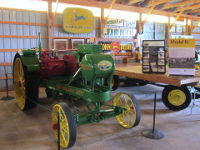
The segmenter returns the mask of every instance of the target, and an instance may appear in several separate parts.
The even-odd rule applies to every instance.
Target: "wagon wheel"
[[[63,148],[67,148],[71,147],[75,144],[76,138],[76,125],[72,114],[67,105],[68,104],[62,103],[61,103],[54,105],[54,106],[52,110],[52,118],[53,128],[53,132],[57,140],[58,140],[58,113],[60,118],[59,118],[60,136],[60,146]]]
[[[162,94],[162,100],[166,107],[167,107],[171,110],[177,111],[182,110],[188,107],[191,101],[191,96],[189,90],[188,91],[187,87],[181,86],[183,87],[167,86],[166,86],[163,91]]]
[[[112,81],[112,91],[114,91],[118,88],[120,83],[119,78],[119,76],[115,75],[114,74]]]
[[[21,59],[19,56],[17,56],[14,61],[13,72],[13,81],[14,87],[16,94],[16,98],[18,106],[21,110],[24,110],[32,108],[35,106],[38,99],[38,87],[39,89],[38,80],[38,74],[33,72],[28,72],[26,71]]]
[[[123,108],[125,108],[122,113],[116,116],[116,118],[120,125],[124,127],[125,128],[131,128],[138,125],[140,121],[141,117],[141,113],[140,108],[138,102],[135,97],[123,92],[120,92],[114,97],[113,101],[113,105],[116,106]]]

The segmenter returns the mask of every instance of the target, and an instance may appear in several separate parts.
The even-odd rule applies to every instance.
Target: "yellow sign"
[[[93,31],[94,29],[94,17],[91,11],[86,9],[80,8],[66,8],[63,13],[63,27],[66,32],[73,33],[89,33]]]
[[[175,47],[173,48],[178,47],[186,47],[184,48],[189,47],[195,47],[195,40],[193,39],[186,39],[181,38],[177,39],[170,39],[169,42],[169,47],[172,47],[170,48]]]

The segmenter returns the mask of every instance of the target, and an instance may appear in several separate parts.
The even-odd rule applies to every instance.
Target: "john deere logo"
[[[103,71],[106,71],[112,68],[112,63],[110,61],[102,60],[104,61],[100,61],[98,64],[98,68]]]
[[[94,29],[94,18],[93,13],[89,10],[82,8],[76,8],[72,7],[70,8],[66,8],[63,13],[63,27],[64,31],[71,33],[89,33],[93,31]]]

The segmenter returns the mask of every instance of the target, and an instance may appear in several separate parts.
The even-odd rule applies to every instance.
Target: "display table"
[[[137,79],[144,80],[151,82],[155,82],[164,83],[170,85],[178,86],[185,85],[192,85],[200,81],[200,71],[197,71],[195,76],[169,76],[168,73],[163,74],[147,73],[142,73],[142,68],[141,64],[137,63],[132,63],[134,64],[120,64],[116,65],[115,75],[121,76],[125,76],[131,78]]]

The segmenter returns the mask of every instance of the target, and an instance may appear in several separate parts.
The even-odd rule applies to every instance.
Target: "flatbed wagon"
[[[195,76],[174,76],[168,75],[168,73],[163,74],[145,73],[142,72],[142,68],[141,64],[137,63],[134,64],[117,64],[115,72],[115,76],[123,76],[132,79],[136,82],[146,84],[152,84],[165,87],[164,88],[162,94],[162,98],[163,102],[169,109],[174,110],[181,110],[185,108],[190,104],[192,97],[194,89],[198,92],[198,88],[196,88],[196,86],[200,80],[200,71],[196,72]],[[116,78],[114,79],[118,79],[118,77]]]

